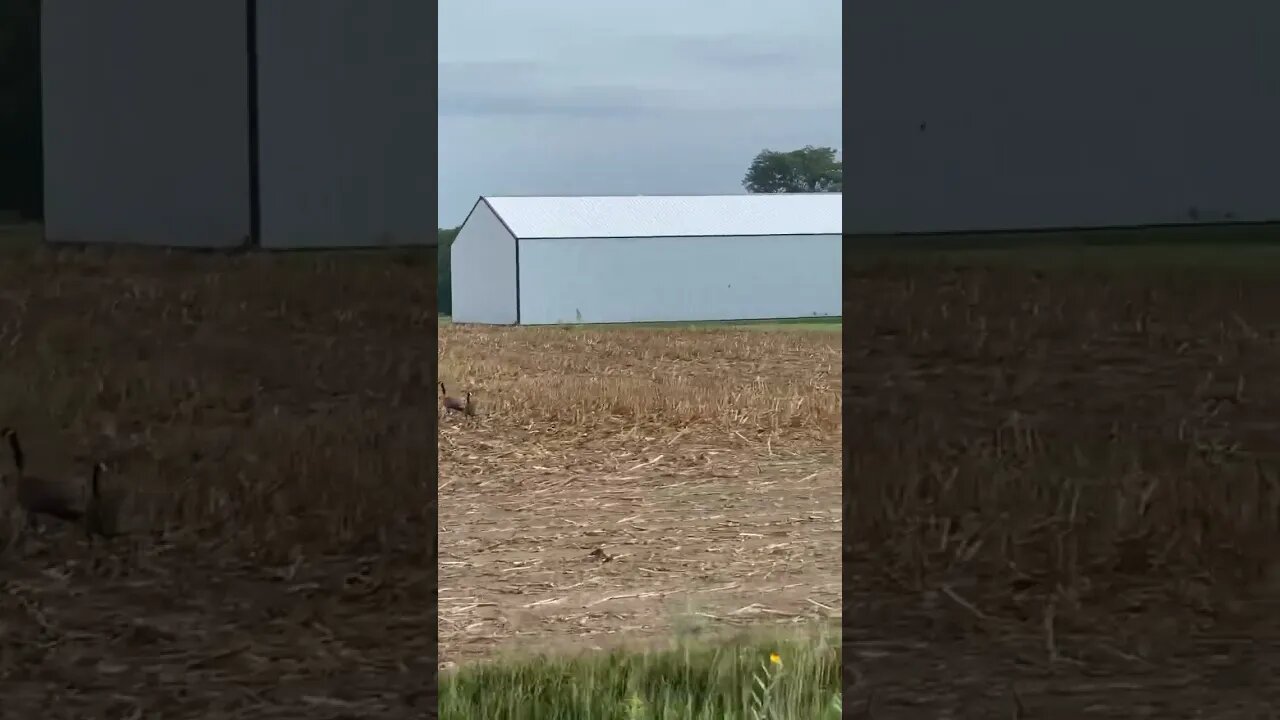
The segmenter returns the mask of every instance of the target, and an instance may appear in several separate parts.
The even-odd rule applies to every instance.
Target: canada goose
[[[448,396],[443,382],[439,383],[444,406],[448,410],[460,412],[468,415],[472,414],[473,408],[470,391],[466,392],[465,399]]]
[[[28,526],[38,527],[38,516],[43,514],[71,522],[79,521],[84,513],[78,508],[74,495],[65,484],[26,474],[24,455],[18,435],[14,429],[6,427],[0,432],[8,441],[16,471],[16,498],[18,503],[27,513]]]
[[[116,534],[114,511],[103,500],[100,488],[100,476],[106,469],[105,464],[99,461],[93,464],[91,476],[89,482],[89,497],[85,505],[83,516],[85,533],[88,540],[92,542],[95,535],[104,538],[110,538]]]

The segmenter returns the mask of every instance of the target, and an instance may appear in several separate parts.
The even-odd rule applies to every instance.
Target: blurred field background
[[[29,536],[0,550],[0,675],[6,712],[35,717],[53,685],[62,689],[58,705],[86,716],[250,714],[255,717],[399,717],[426,702],[424,677],[434,665],[435,538],[432,434],[434,422],[434,254],[330,253],[232,256],[158,250],[41,248],[29,227],[0,234],[0,423],[20,430],[33,474],[87,474],[92,459],[110,463],[103,491],[126,497],[126,536],[90,549],[77,528],[52,524],[44,537]],[[7,447],[0,468],[12,470]]]
[[[1276,611],[1280,596],[1280,422],[1275,411],[1280,400],[1280,292],[1274,282],[1280,259],[1274,245],[1146,245],[887,253],[847,265],[845,285],[846,520],[855,531],[847,565],[857,592],[847,599],[854,636],[846,637],[862,680],[851,706],[893,717],[928,717],[959,704],[987,714],[1073,711],[1073,716],[1181,716],[1191,708],[1250,713],[1275,701],[1271,680],[1280,664],[1269,643],[1280,635]],[[945,667],[948,674],[922,682],[919,667]]]

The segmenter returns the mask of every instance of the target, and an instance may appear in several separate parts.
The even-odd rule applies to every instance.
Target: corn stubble
[[[121,689],[143,676],[144,656],[152,652],[152,669],[175,663],[155,693],[117,696],[118,713],[165,708],[182,715],[178,692],[209,695],[283,671],[282,687],[318,676],[344,677],[340,699],[310,689],[317,706],[271,694],[255,696],[263,708],[302,713],[331,701],[351,713],[380,716],[372,684],[419,686],[422,678],[390,673],[380,682],[363,676],[360,667],[430,667],[429,646],[435,620],[427,615],[436,555],[430,522],[435,514],[429,435],[434,392],[430,352],[435,323],[434,264],[397,256],[231,257],[103,250],[18,252],[5,249],[0,268],[0,423],[20,427],[30,462],[51,474],[87,476],[92,462],[104,461],[96,523],[114,523],[119,536],[85,545],[83,529],[70,526],[29,542],[16,539],[7,504],[1,561],[8,569],[0,604],[30,618],[33,603],[81,630],[42,630],[50,640],[22,651],[50,661],[94,657]],[[0,653],[0,683],[33,683],[37,665],[13,661],[11,649]],[[141,632],[153,640],[93,650],[95,638]],[[6,693],[6,709],[20,712],[25,694]]]
[[[737,432],[761,440],[773,437],[784,443],[824,444],[839,436],[840,416],[837,369],[841,358],[837,339],[821,334],[712,328],[678,331],[630,329],[443,328],[440,337],[441,377],[453,380],[449,385],[462,388],[461,380],[476,384],[476,411],[535,427],[546,426],[587,436],[597,433],[654,431],[663,433],[682,432],[681,439],[722,439]]]
[[[1159,655],[1160,643],[1191,637],[1195,627],[1236,622],[1257,630],[1276,625],[1267,609],[1280,600],[1280,420],[1280,382],[1280,293],[1270,281],[1216,273],[1054,270],[1036,273],[1012,267],[958,268],[904,264],[884,266],[847,276],[845,318],[851,356],[845,358],[844,392],[853,443],[846,448],[847,521],[854,528],[853,571],[863,592],[865,620],[874,624],[870,595],[920,593],[988,630],[1041,636],[1045,654],[1085,653],[1086,637],[1127,657]]]
[[[475,416],[440,410],[441,531],[440,630],[442,659],[461,664],[510,652],[602,646],[633,649],[648,642],[669,640],[690,602],[711,635],[744,626],[836,621],[839,613],[839,516],[836,452],[840,429],[839,338],[834,333],[711,326],[694,329],[606,327],[520,328],[444,325],[440,331],[440,377],[451,396],[472,391]]]

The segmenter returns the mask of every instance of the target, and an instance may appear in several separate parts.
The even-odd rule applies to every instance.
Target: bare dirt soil
[[[668,639],[674,634],[709,635],[746,626],[790,626],[838,618],[840,610],[839,337],[825,332],[720,328],[700,330],[441,327],[440,376],[451,396],[473,390],[477,415],[450,413],[440,421],[440,632],[442,661],[455,663],[526,650],[577,650]]]
[[[434,506],[434,252],[423,255],[228,256],[134,251],[53,251],[15,242],[0,248],[0,423],[20,430],[30,471],[58,477],[86,473],[93,459],[109,462],[103,491],[121,500],[126,536],[88,546],[78,528],[51,523],[43,535],[18,536],[20,517],[5,492],[0,556],[0,718],[375,718],[424,717],[434,701],[429,680],[436,665]],[[0,471],[13,474],[8,449],[0,448]]]
[[[1280,430],[1280,293],[1271,274],[1200,266],[1052,267],[1037,270],[1012,264],[966,267],[909,262],[851,269],[846,278],[846,520],[854,530],[844,553],[853,591],[846,599],[846,707],[871,718],[1073,717],[1272,718],[1280,699]]]

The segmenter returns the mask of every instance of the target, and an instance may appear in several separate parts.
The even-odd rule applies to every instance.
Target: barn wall
[[[802,236],[521,240],[519,262],[522,324],[593,323],[733,320],[841,315],[841,235]]]
[[[275,248],[430,245],[436,242],[435,179],[435,136],[429,132],[436,110],[434,44],[422,39],[435,30],[436,5],[418,0],[258,0],[258,53],[261,227],[262,245]]]
[[[851,109],[845,132],[846,233],[862,234],[1280,220],[1280,194],[1275,192],[1280,145],[1273,137],[1280,124],[1280,85],[1273,76],[1280,63],[1280,46],[1268,39],[1270,30],[1280,25],[1280,4],[1263,0],[1174,4],[1152,0],[1117,3],[1028,3],[1017,0],[904,0],[862,7],[845,43],[853,73],[845,78]]]
[[[53,242],[116,243],[206,247],[235,246],[249,234],[249,188],[246,25],[245,3],[222,0],[128,0],[120,3],[97,0],[43,0],[41,32],[46,238]]]
[[[516,286],[516,241],[486,203],[480,201],[463,225],[452,245],[451,254],[452,318],[455,323],[512,324],[517,323]]]

